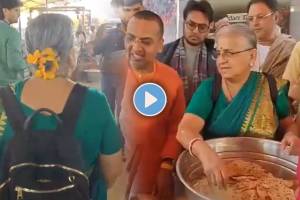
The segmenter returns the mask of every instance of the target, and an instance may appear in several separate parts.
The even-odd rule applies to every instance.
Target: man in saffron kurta
[[[129,179],[129,190],[130,196],[137,196],[141,195],[154,196],[158,199],[174,199],[172,196],[172,161],[176,160],[180,152],[181,147],[176,138],[177,127],[183,115],[185,107],[184,91],[181,79],[174,69],[155,60],[155,54],[163,47],[162,35],[161,31],[162,23],[157,15],[149,11],[142,11],[133,17],[129,22],[125,42],[128,53],[128,61],[129,65],[122,103],[120,117],[120,123],[125,142],[125,147],[128,153],[130,181]],[[167,98],[167,103],[165,109],[158,115],[151,117],[144,116],[135,110],[133,103],[133,96],[136,89],[143,83],[155,83],[161,86],[165,90]],[[171,166],[170,168],[165,166]]]

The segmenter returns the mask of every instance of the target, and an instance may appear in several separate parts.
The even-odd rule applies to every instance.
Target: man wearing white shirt
[[[256,62],[253,68],[252,67],[252,71],[262,72],[260,71],[262,71],[261,67],[263,63],[264,63],[267,56],[269,52],[270,48],[270,46],[267,46],[259,44],[257,46],[257,57]]]
[[[278,4],[276,0],[250,0],[247,8],[248,14],[247,18],[249,26],[255,33],[257,37],[258,43],[258,53],[257,60],[255,64],[252,69],[254,71],[265,72],[273,75],[276,77],[281,78],[283,74],[292,50],[296,42],[291,36],[287,35],[281,33],[280,28],[277,24],[278,16]]]

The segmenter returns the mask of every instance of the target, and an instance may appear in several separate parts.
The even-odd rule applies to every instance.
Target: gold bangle
[[[160,166],[161,169],[164,169],[172,171],[174,167],[173,166],[172,164],[164,162],[162,162]]]
[[[196,142],[201,141],[202,143],[203,139],[204,138],[198,137],[200,138],[195,138],[190,141],[189,143],[188,150],[191,156],[193,157],[197,157],[193,152],[193,146]]]

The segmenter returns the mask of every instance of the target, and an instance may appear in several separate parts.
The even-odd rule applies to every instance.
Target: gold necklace
[[[230,90],[226,81],[224,79],[224,84],[228,93],[230,99],[227,99],[231,102],[233,98],[233,96]]]

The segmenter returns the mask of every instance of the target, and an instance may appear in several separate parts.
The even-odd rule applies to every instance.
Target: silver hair
[[[231,24],[233,25],[228,25],[221,28],[216,34],[216,40],[217,42],[221,35],[222,36],[226,35],[227,36],[240,36],[245,38],[248,42],[251,48],[257,48],[257,39],[255,34],[247,25],[243,24]]]
[[[30,21],[25,34],[27,50],[30,53],[32,53],[36,50],[43,50],[47,48],[51,48],[55,50],[60,58],[60,66],[58,74],[63,75],[67,75],[69,70],[70,69],[66,69],[69,56],[70,52],[73,47],[74,38],[73,33],[72,22],[70,18],[64,15],[60,14],[41,14],[36,18]]]

